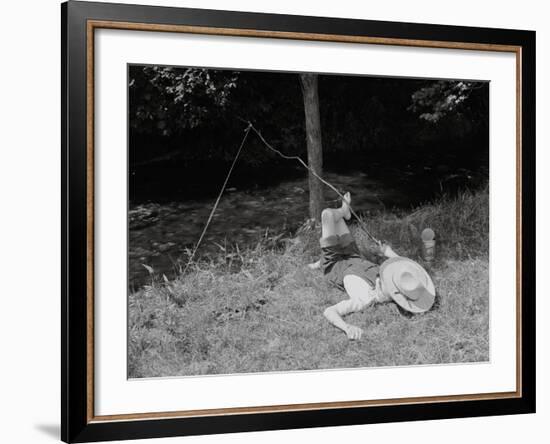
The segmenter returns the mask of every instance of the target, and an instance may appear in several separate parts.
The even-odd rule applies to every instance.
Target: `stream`
[[[156,274],[172,278],[187,261],[187,253],[198,240],[215,202],[216,197],[178,202],[151,202],[130,204],[129,215],[129,290],[134,291],[150,281],[149,273],[145,265],[152,268]],[[218,253],[224,245],[244,247],[255,245],[262,237],[293,233],[308,217],[307,177],[285,181],[273,186],[257,189],[237,189],[233,187],[226,189],[195,257]],[[358,212],[388,206],[403,205],[409,201],[409,197],[380,184],[363,173],[346,174],[326,173],[324,178],[341,191],[351,191],[353,208]],[[326,187],[325,195],[327,206],[336,207],[339,203],[336,193]]]

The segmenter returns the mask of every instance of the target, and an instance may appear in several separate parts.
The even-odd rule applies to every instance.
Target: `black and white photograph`
[[[412,2],[197,0],[31,0],[4,3],[2,28],[1,184],[2,192],[2,308],[1,443],[29,444],[137,441],[162,444],[399,443],[445,444],[545,442],[550,421],[550,346],[549,299],[545,276],[550,268],[550,198],[550,124],[550,28],[544,2]]]
[[[489,82],[482,79],[399,78],[337,74],[234,70],[213,68],[129,64],[128,69],[128,378],[135,378],[489,362]]]

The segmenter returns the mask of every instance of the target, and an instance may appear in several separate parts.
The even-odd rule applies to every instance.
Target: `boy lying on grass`
[[[308,266],[313,269],[321,268],[329,282],[347,293],[348,298],[326,309],[324,315],[330,323],[344,331],[350,340],[360,340],[363,330],[359,327],[346,323],[342,317],[353,312],[358,312],[375,303],[394,302],[407,311],[414,313],[425,312],[432,307],[435,297],[435,289],[432,281],[427,272],[417,263],[407,258],[398,256],[389,245],[381,244],[380,252],[387,258],[380,266],[362,257],[345,221],[351,218],[350,208],[351,198],[350,193],[346,193],[341,208],[334,209],[328,208],[322,211],[322,235],[320,242],[322,253],[322,259]]]

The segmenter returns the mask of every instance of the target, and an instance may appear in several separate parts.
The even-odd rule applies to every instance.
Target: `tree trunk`
[[[308,163],[309,167],[318,175],[322,178],[322,144],[318,89],[318,76],[315,74],[300,74],[303,95],[305,116]],[[323,188],[323,184],[309,171],[309,204],[310,218],[320,221],[322,209],[324,205]]]

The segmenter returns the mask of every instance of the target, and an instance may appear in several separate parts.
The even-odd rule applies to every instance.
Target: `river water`
[[[264,236],[276,236],[280,234],[292,234],[308,217],[307,177],[284,181],[270,187],[255,189],[244,189],[228,188],[222,197],[197,254],[198,257],[220,253],[222,247],[233,247],[236,243],[241,248],[254,245]],[[171,277],[186,263],[187,253],[197,242],[215,202],[215,197],[202,199],[160,203],[150,202],[130,205],[129,216],[129,287],[131,291],[138,289],[150,280],[149,273],[144,265],[153,269],[156,274]],[[344,174],[327,173],[324,178],[341,190],[350,191],[352,195],[352,205],[357,212],[388,206],[405,204],[410,199],[396,190],[383,186],[363,173]],[[327,188],[325,195],[328,206],[334,207],[339,206],[337,195]]]

